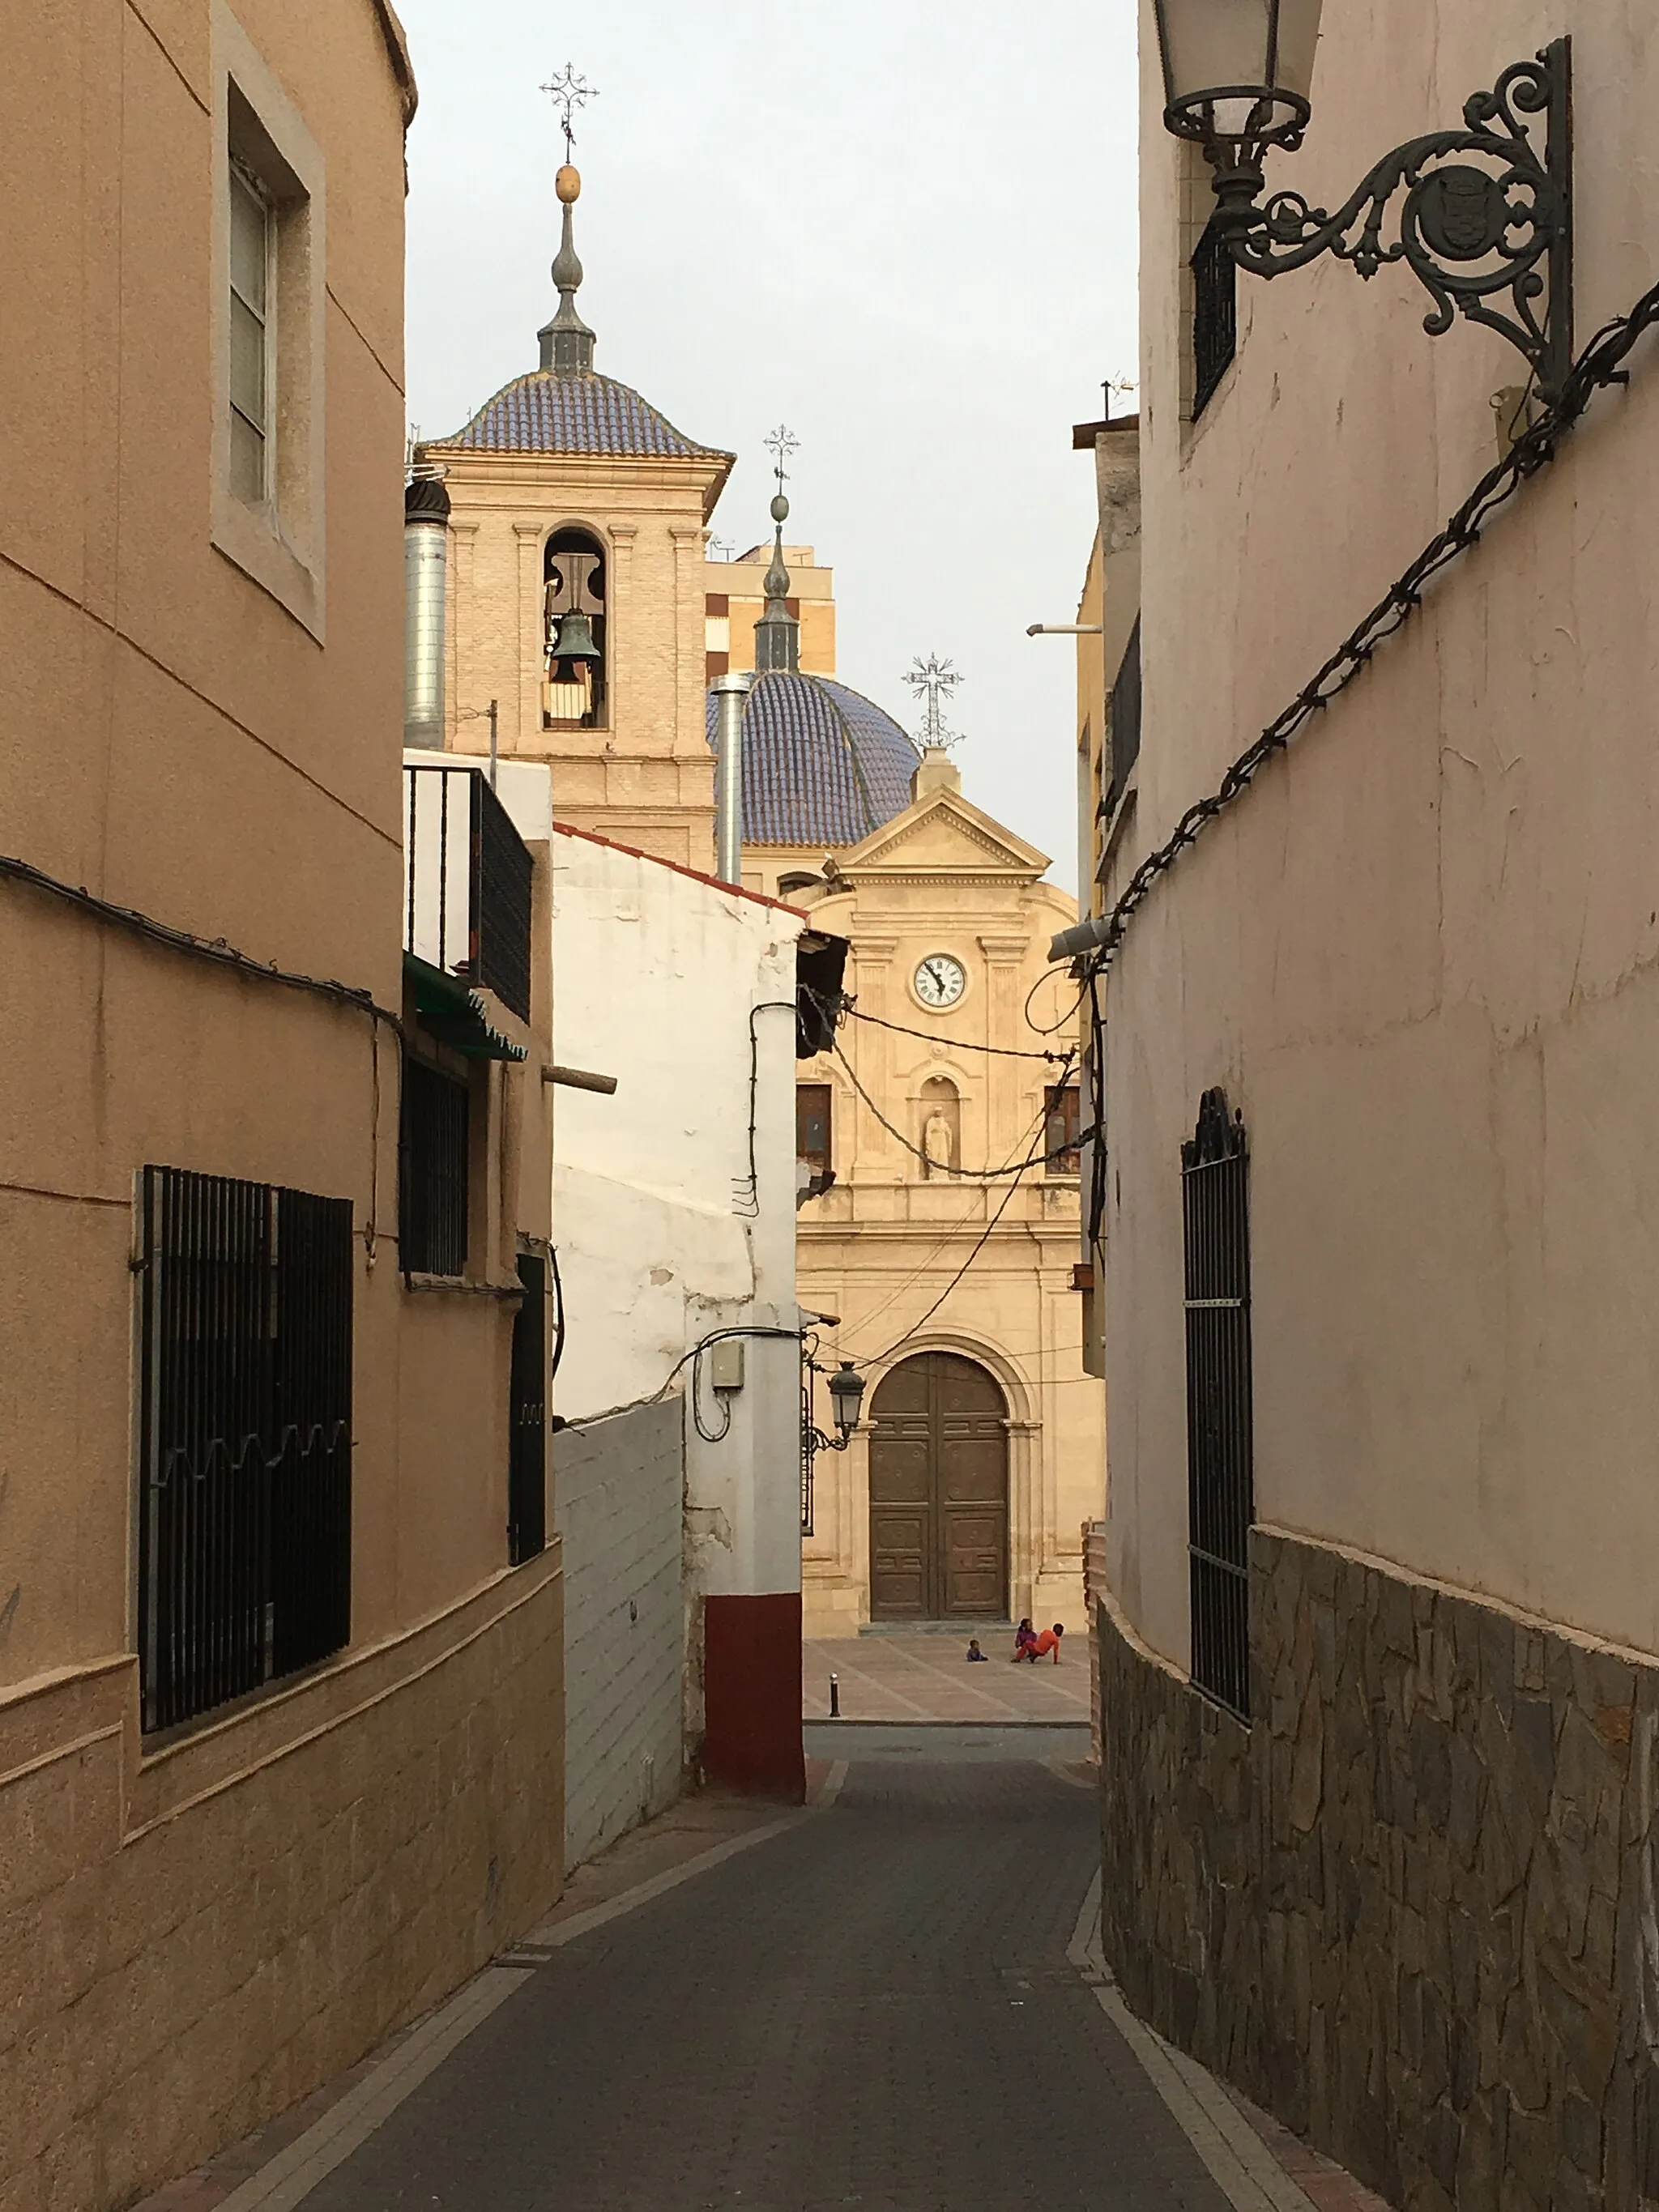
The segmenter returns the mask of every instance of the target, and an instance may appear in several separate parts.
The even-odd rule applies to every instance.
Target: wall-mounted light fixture
[[[1154,0],[1166,95],[1164,125],[1174,135],[1199,142],[1215,173],[1216,224],[1237,266],[1267,278],[1306,265],[1327,252],[1350,262],[1364,279],[1402,259],[1434,299],[1424,328],[1443,335],[1458,313],[1500,332],[1528,358],[1545,402],[1557,398],[1571,365],[1572,348],[1570,41],[1564,38],[1502,72],[1492,91],[1476,93],[1464,104],[1462,128],[1429,132],[1386,154],[1334,214],[1286,191],[1262,198],[1267,149],[1296,149],[1308,122],[1321,0]],[[1397,234],[1384,240],[1384,224],[1397,198]]]

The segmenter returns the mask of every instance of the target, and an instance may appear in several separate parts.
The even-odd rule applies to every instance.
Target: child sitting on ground
[[[987,1655],[981,1650],[977,1638],[970,1638],[966,1655],[968,1662],[988,1662]]]
[[[1028,1656],[1036,1639],[1030,1619],[1026,1617],[1021,1620],[1017,1629],[1013,1657],[1014,1664]]]

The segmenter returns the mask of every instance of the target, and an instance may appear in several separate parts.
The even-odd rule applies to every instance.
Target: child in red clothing
[[[1049,1630],[1046,1630],[1036,1637],[1024,1655],[1035,1664],[1040,1658],[1053,1654],[1053,1663],[1058,1664],[1060,1642],[1064,1633],[1063,1625],[1057,1623]]]

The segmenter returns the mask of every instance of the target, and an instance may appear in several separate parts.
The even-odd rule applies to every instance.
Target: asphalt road
[[[559,1949],[463,2042],[356,2153],[303,2200],[311,2212],[1024,2212],[1024,2208],[1097,2208],[1099,2212],[1227,2212],[1224,2200],[1065,1953],[1097,1857],[1096,1798],[1039,1762],[1072,1749],[1033,1729],[994,1760],[954,1730],[866,1752],[848,1735],[849,1769],[836,1804]]]

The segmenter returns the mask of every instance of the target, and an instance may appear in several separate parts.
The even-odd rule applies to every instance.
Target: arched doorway
[[[874,1620],[1003,1618],[1008,1603],[1008,1500],[1006,1407],[998,1383],[981,1365],[957,1355],[936,1352],[912,1357],[888,1373],[874,1394],[871,1409],[870,1480],[871,1613]]]

